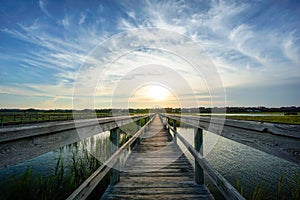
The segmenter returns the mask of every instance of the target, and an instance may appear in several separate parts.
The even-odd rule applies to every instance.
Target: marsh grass
[[[277,190],[273,193],[269,191],[270,189],[270,184],[267,184],[265,181],[256,185],[252,193],[253,194],[250,194],[248,198],[252,200],[262,200],[266,199],[275,200],[299,200],[300,198],[300,181],[299,174],[294,174],[294,181],[289,181],[287,180],[286,175],[282,175],[279,179],[278,183],[277,184]],[[238,192],[245,196],[244,190],[243,189],[238,178],[236,176],[236,188]]]
[[[295,175],[295,182],[296,183],[292,184],[291,189],[291,194],[290,192],[291,198],[293,200],[299,200],[300,198],[300,179],[299,174],[295,174],[294,177]]]
[[[236,177],[236,188],[239,193],[243,196],[244,196],[244,191],[242,187],[241,186],[239,179]]]
[[[2,190],[2,194],[0,199],[8,200],[12,199],[16,200],[21,199],[64,199],[68,197],[76,188],[98,168],[100,167],[101,163],[95,158],[89,154],[85,148],[79,149],[76,143],[72,149],[72,161],[65,164],[61,154],[57,160],[54,174],[46,177],[44,177],[40,174],[34,174],[29,166],[24,173],[18,176],[14,175],[8,178],[8,180],[4,182]]]
[[[287,115],[285,116],[226,116],[226,118],[231,119],[244,120],[257,121],[264,122],[279,123],[296,124],[300,124],[300,115]]]

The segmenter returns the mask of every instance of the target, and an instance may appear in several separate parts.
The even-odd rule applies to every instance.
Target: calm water
[[[277,185],[279,180],[282,175],[285,175],[285,186],[290,185],[288,182],[293,182],[295,178],[294,174],[296,173],[300,174],[300,166],[265,153],[222,137],[221,136],[213,149],[207,154],[206,158],[212,166],[217,170],[234,186],[236,185],[236,177],[240,180],[241,185],[247,197],[251,196],[254,189],[257,184],[262,184],[265,188],[270,187],[267,191],[270,194],[277,191]],[[88,149],[90,153],[103,162],[110,156],[109,136],[109,132],[104,132],[97,135],[79,142],[75,144],[69,145],[51,152],[42,155],[19,164],[5,168],[0,170],[0,185],[4,182],[11,176],[15,174],[18,175],[23,173],[29,166],[33,174],[41,175],[45,177],[54,174],[57,161],[60,157],[64,160],[65,166],[72,161],[72,157],[75,151],[77,156],[81,156],[84,149]],[[180,128],[179,126],[178,131],[189,141],[193,142],[194,133],[192,128]],[[203,132],[205,137],[212,133]],[[204,143],[204,152],[208,151],[206,147]],[[190,156],[191,163],[194,164],[192,157]]]
[[[268,189],[264,189],[269,194],[276,194],[278,182],[281,176],[284,175],[285,179],[284,184],[287,191],[289,186],[295,179],[295,173],[300,175],[300,166],[298,165],[273,156],[247,146],[222,137],[218,137],[220,138],[212,150],[207,154],[206,158],[215,170],[216,170],[221,174],[234,186],[236,186],[236,178],[238,178],[244,191],[246,196],[249,198],[253,192],[256,185],[261,184]],[[194,133],[194,129],[190,128],[178,128],[178,131],[192,144]],[[189,154],[187,154],[193,165],[195,163]],[[205,137],[213,133],[204,132],[204,137]],[[208,151],[204,143],[204,153]]]
[[[104,132],[71,145],[66,146],[31,159],[19,164],[7,167],[0,170],[0,185],[13,175],[19,175],[25,172],[28,167],[29,167],[34,175],[42,175],[44,178],[50,175],[54,175],[57,162],[60,157],[63,160],[64,166],[68,167],[68,164],[72,163],[72,157],[78,158],[82,156],[85,149],[87,149],[89,153],[95,157],[102,162],[106,160],[110,156],[109,135],[109,130],[108,132]],[[65,169],[68,171],[68,168]]]

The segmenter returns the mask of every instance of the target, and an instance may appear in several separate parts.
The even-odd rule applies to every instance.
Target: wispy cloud
[[[39,6],[42,12],[47,16],[51,18],[53,17],[49,14],[49,13],[46,6],[47,6],[47,1],[45,0],[39,0]]]
[[[294,32],[292,32],[286,36],[283,40],[283,51],[286,57],[291,60],[296,64],[299,65],[300,63],[300,49],[298,45],[295,44],[299,44],[300,38],[299,36],[298,38],[294,36]]]
[[[80,14],[80,18],[78,24],[80,25],[84,23],[86,18],[85,14],[82,12]]]
[[[41,90],[28,79],[22,84],[15,86],[10,83],[4,83],[1,90],[8,94],[24,94],[29,91],[33,96],[38,94],[54,98],[62,96],[60,87],[66,91],[66,96],[71,95],[73,84],[76,80],[78,72],[86,73],[80,81],[88,87],[98,81],[100,74],[104,73],[104,82],[106,89],[102,95],[107,96],[123,77],[125,72],[127,73],[139,67],[154,64],[168,67],[190,80],[191,86],[196,92],[202,92],[205,84],[189,67],[189,66],[180,55],[170,55],[173,53],[164,51],[169,48],[175,48],[178,53],[186,51],[194,58],[194,50],[182,45],[186,40],[177,40],[176,35],[160,36],[161,50],[157,51],[133,48],[146,38],[153,39],[155,33],[138,36],[134,35],[121,43],[108,43],[109,45],[95,53],[89,54],[93,49],[114,34],[135,29],[151,28],[156,27],[180,33],[190,38],[202,48],[217,68],[225,87],[231,88],[250,85],[261,86],[299,83],[300,75],[299,22],[300,16],[295,12],[291,12],[273,2],[270,8],[268,2],[262,3],[227,1],[216,0],[196,2],[190,1],[148,1],[134,2],[130,1],[95,4],[61,4],[62,8],[59,12],[55,10],[52,3],[45,0],[39,0],[37,7],[44,14],[29,20],[23,20],[20,14],[18,23],[11,26],[2,26],[0,35],[8,41],[7,46],[3,43],[0,48],[5,49],[5,53],[0,53],[1,61],[1,67],[8,76],[13,76],[12,70],[8,72],[6,65],[14,66],[15,71],[24,71],[24,73],[36,77],[40,74],[50,78],[39,79]],[[142,75],[151,77],[147,71],[133,73],[125,82],[130,85]],[[272,18],[276,21],[282,21],[286,23],[275,26],[270,22],[263,24],[264,19]],[[107,66],[111,61],[111,57],[116,59],[111,65],[109,70],[105,71]],[[130,50],[127,54],[116,58],[116,54]],[[155,46],[155,44],[148,43],[144,45]],[[77,9],[70,9],[73,5]],[[170,81],[167,77],[163,77]],[[81,93],[85,93],[84,89]]]

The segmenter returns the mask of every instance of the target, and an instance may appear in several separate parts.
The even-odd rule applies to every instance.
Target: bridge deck
[[[118,184],[109,186],[101,199],[213,199],[213,198],[208,189],[203,185],[198,185],[194,180],[194,175],[193,168],[185,156],[175,143],[170,141],[166,133],[158,116],[157,115],[146,133],[144,134],[140,144],[130,155],[120,175],[120,181]]]

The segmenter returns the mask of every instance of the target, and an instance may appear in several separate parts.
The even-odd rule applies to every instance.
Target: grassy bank
[[[288,115],[284,116],[226,116],[227,119],[247,120],[254,121],[266,122],[279,123],[296,124],[300,124],[300,115]]]

